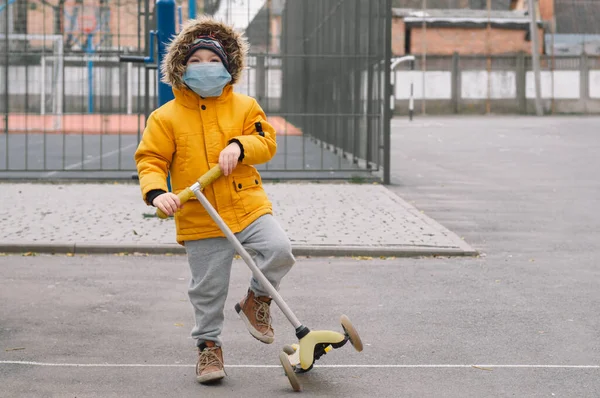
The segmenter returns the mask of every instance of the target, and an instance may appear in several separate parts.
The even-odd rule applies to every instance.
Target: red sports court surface
[[[79,134],[94,135],[134,135],[143,130],[145,125],[145,117],[135,114],[71,114],[59,116],[51,115],[17,114],[8,114],[8,133],[15,133]],[[278,135],[302,136],[301,130],[288,122],[284,118],[277,116],[269,116],[268,120],[276,130]],[[4,133],[4,123],[0,127],[0,131]]]

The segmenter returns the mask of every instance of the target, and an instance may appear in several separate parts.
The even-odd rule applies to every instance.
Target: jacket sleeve
[[[242,163],[250,165],[265,163],[272,159],[276,152],[277,147],[276,140],[276,132],[272,125],[267,122],[265,113],[256,100],[253,100],[251,108],[245,119],[244,126],[243,135],[235,137],[229,142],[236,142],[240,145],[242,154],[241,159]]]
[[[168,191],[167,182],[166,182],[170,166],[175,149],[175,142],[172,132],[159,118],[154,111],[148,119],[141,141],[135,153],[134,158],[136,163],[142,195],[147,204],[152,205],[148,201],[147,194],[153,190],[159,190]]]

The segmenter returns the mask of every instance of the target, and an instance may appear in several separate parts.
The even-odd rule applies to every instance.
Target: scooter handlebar
[[[220,167],[216,165],[198,179],[197,182],[199,185],[199,189],[202,190],[219,178],[222,174]],[[182,205],[190,199],[195,196],[192,187],[186,187],[183,191],[179,192],[177,196],[178,196]],[[157,209],[157,216],[163,220],[169,216],[162,211],[163,210]]]

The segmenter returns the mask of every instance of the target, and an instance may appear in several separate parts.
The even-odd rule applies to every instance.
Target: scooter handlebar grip
[[[187,202],[190,198],[195,196],[193,192],[190,188],[187,188],[180,192],[179,192],[177,196],[178,196],[182,205]],[[164,219],[168,218],[168,215],[163,212],[162,210],[158,209],[157,208],[157,213],[156,213],[159,218]]]
[[[197,181],[199,184],[201,190],[212,183],[222,175],[222,171],[218,165],[216,165],[198,179]],[[189,187],[182,191],[177,195],[179,198],[182,205],[187,202],[191,198],[196,196]],[[157,215],[159,218],[164,219],[168,217],[161,209],[157,209]]]
[[[222,174],[222,172],[218,164],[212,168],[206,173],[200,177],[197,181],[200,185],[200,189],[202,190],[219,178]]]

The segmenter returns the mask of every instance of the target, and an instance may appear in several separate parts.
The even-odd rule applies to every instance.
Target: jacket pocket
[[[260,177],[257,173],[252,175],[233,178],[233,182],[235,191],[235,195],[238,199],[234,205],[237,211],[243,211],[244,215],[252,213],[261,207],[265,205],[266,195],[262,187],[262,182]]]
[[[238,193],[248,189],[260,187],[262,186],[262,182],[259,175],[252,175],[251,176],[239,177],[234,177],[233,181],[234,183],[235,189]]]

